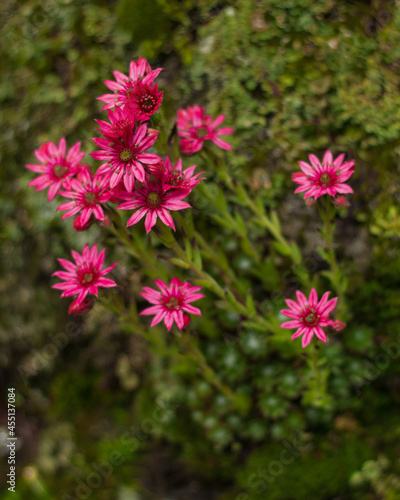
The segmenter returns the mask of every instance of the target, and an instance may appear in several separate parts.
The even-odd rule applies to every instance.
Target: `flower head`
[[[125,136],[126,130],[131,131],[135,130],[135,123],[136,121],[135,116],[132,112],[125,108],[120,108],[118,107],[113,110],[109,109],[108,112],[108,116],[109,122],[102,120],[95,120],[98,124],[100,126],[99,130],[105,138],[111,140],[118,139]]]
[[[322,163],[318,159],[314,154],[309,155],[311,165],[303,161],[298,162],[302,171],[292,174],[292,180],[299,185],[294,193],[305,192],[304,198],[314,197],[316,199],[320,196],[327,194],[334,196],[338,193],[353,193],[352,188],[344,183],[354,172],[354,168],[355,162],[353,161],[342,163],[344,159],[344,154],[339,155],[334,161],[331,153],[329,150],[325,152]]]
[[[169,210],[179,210],[191,207],[187,202],[182,201],[188,194],[188,190],[169,190],[159,182],[146,181],[142,188],[135,189],[132,194],[132,200],[124,202],[118,206],[118,209],[126,210],[135,209],[137,210],[130,218],[127,223],[127,227],[135,224],[139,221],[146,215],[145,224],[147,234],[156,223],[158,217],[166,225],[175,230],[174,222]]]
[[[202,149],[204,140],[211,140],[219,147],[226,150],[231,150],[232,147],[218,136],[231,134],[234,130],[231,128],[223,128],[217,129],[225,119],[225,115],[220,115],[213,122],[210,114],[206,116],[204,107],[200,107],[196,105],[192,107],[188,106],[186,110],[182,109],[177,112],[177,123],[178,135],[183,138],[180,141],[180,146],[182,153],[190,155]]]
[[[72,179],[69,182],[67,191],[60,191],[61,195],[67,198],[72,198],[72,201],[60,205],[57,210],[68,210],[63,216],[63,219],[81,212],[80,217],[80,225],[84,227],[89,220],[92,213],[96,219],[103,220],[105,216],[101,204],[106,203],[111,198],[111,194],[108,188],[108,180],[104,177],[96,176],[92,177],[91,173],[87,170],[82,170],[80,174],[82,180]]]
[[[302,346],[303,348],[310,344],[314,334],[322,341],[326,343],[326,335],[322,327],[331,326],[335,328],[335,322],[329,319],[329,313],[335,308],[338,298],[328,299],[330,292],[325,292],[320,301],[318,301],[318,296],[315,288],[312,288],[308,298],[300,291],[296,291],[297,298],[297,302],[289,299],[285,301],[289,308],[281,310],[280,313],[293,320],[285,322],[280,327],[290,329],[297,328],[297,331],[291,336],[292,340],[302,335]]]
[[[47,142],[41,145],[39,149],[34,152],[36,157],[42,164],[27,164],[25,167],[41,175],[29,182],[28,185],[35,186],[37,191],[49,188],[48,195],[48,200],[51,201],[56,195],[67,179],[75,175],[79,169],[79,164],[86,152],[80,152],[80,141],[73,145],[67,153],[66,148],[66,142],[63,137],[59,143],[58,147],[52,142]]]
[[[106,103],[102,109],[109,109],[117,106],[125,108],[134,112],[138,120],[147,120],[149,116],[155,113],[161,103],[162,97],[162,92],[159,92],[154,80],[162,70],[162,68],[152,70],[146,59],[139,57],[136,63],[132,60],[130,64],[129,76],[114,70],[115,81],[108,80],[104,82],[107,87],[117,93],[111,94],[105,94],[97,98]]]
[[[148,120],[150,116],[154,114],[161,105],[163,92],[160,92],[156,84],[144,83],[144,80],[138,80],[129,94],[129,99],[126,104],[126,107],[132,112],[133,112],[138,120],[143,121]]]
[[[198,178],[203,172],[198,173],[193,176],[196,165],[193,165],[182,171],[182,161],[181,157],[173,167],[171,161],[167,156],[165,159],[165,171],[163,177],[164,187],[171,189],[184,189],[190,191],[202,180],[206,178]]]
[[[175,320],[175,322],[180,330],[189,324],[190,318],[184,313],[189,313],[201,316],[201,310],[189,304],[200,299],[205,295],[197,293],[202,288],[199,286],[193,286],[188,283],[183,283],[177,278],[173,278],[169,286],[161,280],[154,280],[160,291],[147,287],[143,287],[144,291],[140,293],[144,298],[154,305],[142,311],[140,315],[155,315],[150,326],[154,326],[163,320],[169,332]]]
[[[106,269],[102,269],[103,267],[105,255],[105,248],[99,254],[95,243],[91,249],[90,250],[88,244],[83,247],[82,255],[73,250],[71,251],[75,264],[65,259],[58,259],[59,262],[66,271],[58,271],[52,274],[64,280],[64,282],[54,284],[53,288],[63,290],[61,297],[78,295],[73,305],[76,307],[81,304],[89,293],[98,296],[98,287],[112,287],[117,286],[113,280],[103,277],[107,274],[119,263],[116,263]]]
[[[126,127],[121,137],[111,140],[107,138],[93,138],[93,141],[102,149],[91,153],[91,157],[107,162],[100,166],[96,174],[108,174],[110,188],[114,188],[122,178],[128,192],[132,192],[134,186],[135,178],[144,183],[145,179],[145,168],[151,171],[153,165],[158,165],[160,162],[160,157],[155,154],[145,153],[155,142],[157,135],[153,133],[147,134],[147,124],[141,124],[136,131]]]

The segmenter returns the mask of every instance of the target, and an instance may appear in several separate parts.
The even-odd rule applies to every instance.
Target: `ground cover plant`
[[[14,78],[3,83],[3,158],[10,161],[2,175],[10,189],[5,189],[2,260],[4,387],[17,387],[17,430],[20,440],[17,494],[5,492],[6,498],[205,498],[245,500],[256,498],[396,498],[399,493],[398,433],[399,273],[397,205],[399,140],[397,46],[400,19],[397,5],[338,2],[244,2],[158,3],[152,13],[140,2],[94,3],[41,3],[26,1],[23,13],[10,1],[6,7],[5,37],[14,41],[4,59]],[[137,12],[143,13],[141,26],[135,22]]]

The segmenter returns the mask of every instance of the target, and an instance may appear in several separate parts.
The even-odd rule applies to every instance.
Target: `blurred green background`
[[[1,485],[3,499],[193,500],[400,499],[400,317],[400,207],[400,7],[397,1],[279,0],[201,1],[133,0],[1,0],[0,102],[1,220],[0,278],[1,452]],[[81,139],[85,151],[94,151],[95,118],[99,118],[101,105],[95,98],[107,91],[102,81],[112,78],[113,69],[127,73],[130,60],[146,56],[153,67],[164,67],[157,84],[164,91],[163,118],[171,124],[178,108],[197,103],[213,115],[225,113],[225,124],[237,130],[229,139],[236,153],[224,156],[232,172],[280,214],[287,237],[296,239],[313,266],[322,266],[313,251],[316,216],[293,191],[290,175],[310,151],[321,156],[327,148],[357,161],[350,208],[343,211],[336,233],[339,257],[347,264],[350,285],[347,298],[353,321],[328,344],[330,404],[321,409],[300,402],[304,389],[304,373],[300,357],[278,343],[267,345],[261,331],[238,333],[239,315],[222,310],[208,297],[209,315],[194,322],[209,362],[228,384],[245,392],[252,403],[240,414],[233,413],[223,396],[216,394],[184,357],[171,361],[169,341],[161,328],[145,341],[97,304],[87,317],[68,318],[68,305],[51,286],[58,257],[69,258],[70,248],[80,249],[87,240],[105,245],[102,233],[93,227],[89,233],[75,233],[69,220],[62,222],[56,201],[47,204],[45,192],[35,193],[26,185],[33,176],[23,165],[34,162],[33,152],[42,142],[66,137],[68,146]],[[275,255],[261,227],[249,232],[249,241],[262,257],[262,273],[253,273],[249,249],[228,229],[224,232],[204,213],[216,210],[199,197],[192,200],[199,226],[231,264],[238,278],[268,308],[279,310],[282,303],[273,299],[275,290],[285,293],[294,285],[284,273],[289,263]],[[6,405],[7,386],[17,388],[17,493],[7,493]],[[115,277],[137,296],[141,262],[125,255],[116,244],[107,250],[109,262],[122,262]],[[221,189],[208,171],[209,185]]]

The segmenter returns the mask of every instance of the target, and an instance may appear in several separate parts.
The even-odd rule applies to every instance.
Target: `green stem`
[[[207,284],[208,288],[212,290],[215,294],[226,302],[232,307],[234,311],[251,319],[268,331],[273,332],[275,331],[274,327],[263,317],[253,310],[250,310],[246,303],[238,300],[234,294],[228,290],[224,290],[215,280],[212,276],[200,269],[186,253],[176,240],[171,230],[164,227],[157,226],[155,233],[166,246],[172,248],[180,259],[202,280]]]
[[[203,354],[199,349],[195,342],[193,337],[188,333],[183,331],[175,336],[180,346],[184,347],[201,369],[205,379],[212,385],[222,393],[235,405],[236,403],[236,399],[234,393],[229,387],[222,383],[220,379],[212,368],[208,364]]]
[[[308,272],[302,267],[302,256],[296,244],[291,244],[283,235],[278,217],[276,213],[272,212],[270,216],[266,214],[263,206],[254,202],[244,185],[237,179],[233,180],[228,171],[226,164],[220,162],[217,156],[209,151],[206,151],[212,159],[216,166],[216,172],[219,177],[238,197],[243,204],[253,212],[256,217],[256,222],[267,229],[280,246],[279,252],[290,257],[294,264],[294,271],[298,276],[300,280],[304,285],[308,286],[310,282]]]
[[[347,287],[342,271],[337,261],[334,246],[334,236],[335,224],[334,219],[336,208],[328,197],[324,197],[322,206],[319,210],[323,223],[322,238],[323,236],[325,249],[324,256],[330,268],[329,278],[339,297],[341,299],[337,309],[345,315],[347,310],[344,298]]]
[[[218,255],[212,246],[208,244],[201,234],[193,228],[194,229],[189,228],[187,223],[180,213],[175,214],[176,219],[188,234],[192,234],[196,243],[202,248],[202,256],[209,259],[215,266],[219,270],[221,278],[222,278],[225,284],[238,299],[243,304],[247,303],[238,289],[242,286],[235,274],[228,264],[222,262]]]
[[[140,261],[142,270],[146,274],[153,278],[160,278],[165,280],[167,276],[166,270],[160,266],[156,267],[157,260],[153,250],[149,245],[145,247],[138,233],[134,231],[130,232],[124,225],[119,213],[114,208],[108,212],[113,224],[108,227],[109,232],[113,234],[117,237],[119,242],[123,244],[128,253]]]

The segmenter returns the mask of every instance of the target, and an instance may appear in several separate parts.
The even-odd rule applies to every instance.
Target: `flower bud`
[[[316,200],[314,198],[310,197],[305,199],[305,203],[307,207],[311,207],[315,205],[316,204]]]
[[[109,216],[105,215],[103,220],[98,220],[97,223],[100,227],[106,227],[106,228],[111,226],[112,224],[111,220],[110,220]]]
[[[347,326],[347,324],[339,320],[334,320],[334,328],[338,331],[342,330],[343,329]]]
[[[86,223],[82,225],[81,222],[80,216],[78,215],[75,219],[73,224],[74,228],[77,232],[85,231],[88,230],[94,221],[93,215],[91,215],[90,219]]]
[[[85,314],[87,312],[93,307],[94,301],[92,297],[86,297],[82,302],[78,303],[77,304],[77,299],[72,302],[70,306],[68,311],[70,315],[74,315],[76,316]]]
[[[337,197],[333,198],[333,203],[337,206],[346,206],[346,207],[350,206],[350,204],[348,200],[342,195],[338,195]]]
[[[182,328],[186,328],[189,325],[191,320],[189,316],[185,314],[183,314],[184,320],[184,327]]]

